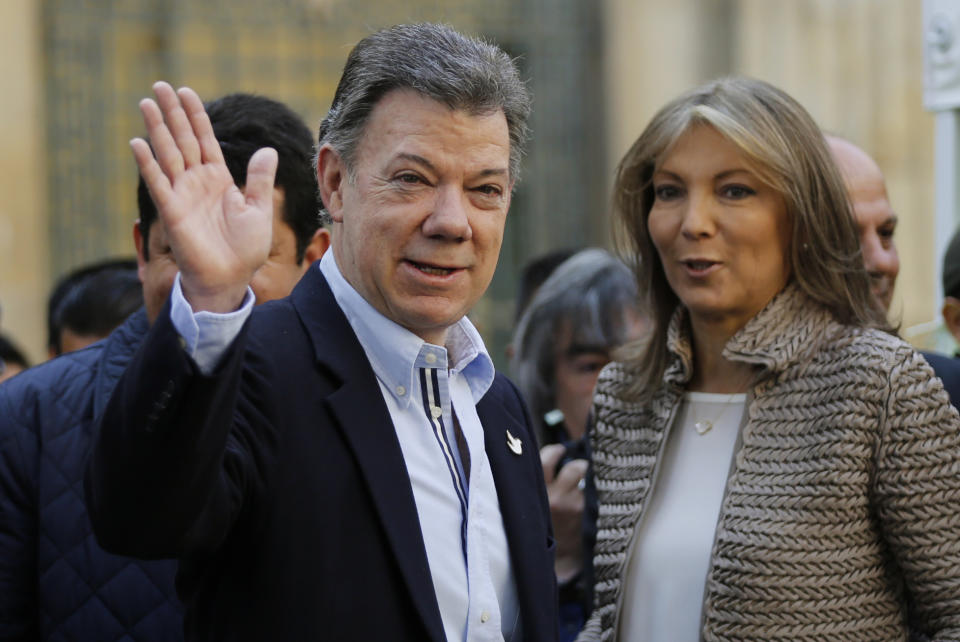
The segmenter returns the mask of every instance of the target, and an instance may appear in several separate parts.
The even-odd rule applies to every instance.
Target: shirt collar
[[[416,384],[416,368],[425,367],[448,369],[453,374],[461,374],[466,379],[475,403],[479,401],[491,386],[495,375],[495,369],[478,331],[465,316],[448,329],[445,346],[437,346],[427,343],[411,332],[383,315],[361,296],[346,280],[341,273],[331,250],[325,253],[318,266],[328,283],[335,298],[361,344],[375,374],[402,408],[410,403],[411,392]]]

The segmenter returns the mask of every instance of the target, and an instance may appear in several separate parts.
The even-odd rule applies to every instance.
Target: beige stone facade
[[[44,143],[42,115],[40,16],[35,0],[7,0],[0,4],[0,75],[3,80],[3,97],[0,103],[0,239],[0,328],[10,333],[29,354],[31,361],[36,362],[41,358],[45,337],[43,308],[49,283],[47,232],[48,227],[44,184]]]
[[[158,76],[193,85],[206,97],[237,90],[255,90],[288,102],[314,125],[323,115],[349,46],[375,26],[413,19],[443,20],[468,32],[485,34],[529,55],[521,62],[539,97],[528,183],[515,199],[522,214],[511,220],[500,271],[510,277],[528,256],[576,240],[593,244],[606,238],[605,196],[614,165],[657,108],[680,91],[725,72],[749,74],[781,86],[802,102],[824,128],[848,137],[873,154],[887,175],[891,199],[902,220],[897,234],[902,266],[893,315],[906,327],[932,320],[939,259],[933,255],[933,118],[922,106],[921,1],[913,0],[514,0],[403,3],[335,0],[283,0],[275,3],[114,0],[93,3],[70,0],[7,0],[0,4],[0,58],[5,86],[0,108],[0,187],[4,196],[0,204],[0,324],[38,360],[43,355],[45,299],[53,279],[65,269],[108,255],[131,255],[135,170],[125,141],[141,132],[135,104]],[[571,16],[598,20],[595,73],[578,69],[579,80],[599,78],[600,117],[585,107],[561,122],[542,118],[565,103],[556,90],[565,79],[549,67],[551,57],[570,67],[571,35],[547,24],[559,6]],[[478,326],[508,337],[512,308],[510,278],[497,283],[477,310]],[[581,147],[570,147],[567,132],[597,139],[598,161],[592,164]],[[561,212],[555,202],[569,202],[575,193],[559,191],[580,179],[587,202]],[[571,157],[585,168],[572,178],[549,162]],[[88,163],[101,163],[107,169],[99,182],[87,179]],[[524,33],[539,30],[538,45],[524,48]],[[293,17],[294,29],[283,26],[282,16]],[[76,114],[87,114],[88,122],[72,122]],[[53,70],[50,61],[67,61]]]

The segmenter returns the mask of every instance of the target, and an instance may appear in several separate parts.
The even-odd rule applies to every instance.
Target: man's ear
[[[308,266],[322,257],[329,247],[331,242],[330,232],[326,228],[320,227],[314,234],[310,242],[307,246],[304,253],[304,264]]]
[[[144,242],[139,219],[133,224],[133,238],[136,250],[138,269],[138,277],[142,283],[144,279],[143,271],[144,271],[146,262]]]
[[[960,299],[950,296],[946,296],[942,308],[942,313],[946,327],[956,340],[960,344]]]
[[[344,184],[347,179],[346,168],[339,154],[328,144],[324,144],[318,152],[317,169],[317,178],[321,196],[324,206],[334,222],[342,222],[342,216],[341,212],[343,204],[342,191]]]

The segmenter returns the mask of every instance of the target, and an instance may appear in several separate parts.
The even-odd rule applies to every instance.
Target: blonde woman
[[[960,639],[960,420],[925,360],[892,333],[872,300],[844,187],[818,127],[800,105],[780,90],[757,80],[730,78],[709,83],[674,100],[659,112],[620,163],[616,187],[616,205],[636,255],[641,292],[651,312],[652,334],[628,359],[611,364],[602,373],[595,398],[594,467],[600,506],[595,561],[595,607],[581,640],[662,641],[719,640],[906,640],[914,631],[936,639]]]

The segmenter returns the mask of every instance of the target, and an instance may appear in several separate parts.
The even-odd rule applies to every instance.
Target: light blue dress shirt
[[[379,313],[344,279],[331,252],[325,253],[319,268],[358,338],[375,373],[399,441],[412,487],[433,583],[448,641],[520,640],[519,608],[507,541],[492,473],[484,448],[484,434],[475,406],[492,384],[495,370],[478,332],[466,317],[449,329],[445,346],[431,345]],[[171,319],[185,342],[185,348],[204,373],[212,372],[220,357],[239,332],[253,305],[253,295],[249,291],[241,309],[226,316],[204,312],[194,315],[183,297],[178,275],[172,296]],[[453,427],[454,411],[470,454],[469,479],[465,477]]]

